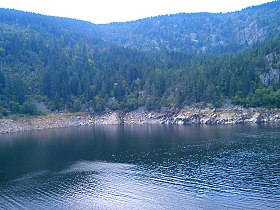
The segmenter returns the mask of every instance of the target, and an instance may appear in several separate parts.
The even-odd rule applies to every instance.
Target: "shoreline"
[[[22,131],[46,129],[68,127],[92,125],[107,125],[130,124],[172,124],[183,125],[206,124],[211,125],[234,124],[259,123],[273,123],[280,122],[280,109],[250,108],[222,108],[218,109],[212,108],[199,108],[188,107],[181,109],[171,109],[163,111],[149,111],[143,108],[138,109],[127,113],[120,111],[110,111],[102,113],[103,114],[94,115],[90,113],[67,113],[53,114],[42,116],[38,116],[32,117],[28,116],[24,117],[14,117],[13,119],[7,118],[0,119],[0,133],[9,133]]]

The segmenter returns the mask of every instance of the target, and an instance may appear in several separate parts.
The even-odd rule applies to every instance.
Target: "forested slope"
[[[107,42],[123,46],[142,50],[177,51],[192,54],[213,54],[230,53],[252,48],[258,46],[266,41],[280,37],[280,1],[273,2],[248,8],[241,11],[223,14],[223,13],[214,14],[210,13],[192,13],[190,14],[184,13],[147,18],[135,21],[120,23],[115,23],[97,26],[97,31],[102,39]]]
[[[280,42],[277,29],[271,25],[270,35],[263,40],[258,47],[229,54],[202,54],[196,55],[183,51],[158,51],[138,49],[114,45],[101,37],[98,26],[87,22],[63,18],[51,17],[12,10],[0,9],[0,59],[1,64],[0,75],[0,115],[21,114],[36,114],[52,111],[90,111],[99,112],[107,109],[128,111],[144,106],[149,109],[158,109],[162,107],[180,107],[196,103],[211,103],[219,107],[225,99],[230,99],[235,103],[250,106],[280,107],[279,75],[280,61]]]

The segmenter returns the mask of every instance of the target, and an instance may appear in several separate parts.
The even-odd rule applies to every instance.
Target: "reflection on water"
[[[230,126],[159,126],[144,125],[140,126],[99,126],[79,128],[69,128],[0,135],[0,209],[22,208],[33,209],[161,209],[280,209],[280,203],[280,134],[278,125]]]

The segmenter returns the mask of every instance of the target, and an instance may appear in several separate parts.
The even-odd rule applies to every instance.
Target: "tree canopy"
[[[233,103],[249,106],[280,107],[279,75],[265,85],[260,75],[269,74],[272,70],[279,73],[280,55],[280,40],[274,37],[250,48],[246,47],[233,53],[203,53],[199,54],[184,50],[144,50],[122,46],[117,46],[102,39],[97,26],[87,22],[63,18],[51,17],[5,9],[0,9],[0,115],[21,114],[39,115],[43,110],[60,111],[92,111],[99,112],[106,109],[130,111],[143,106],[149,109],[158,109],[162,107],[179,107],[202,102],[220,106],[225,99],[231,99]]]

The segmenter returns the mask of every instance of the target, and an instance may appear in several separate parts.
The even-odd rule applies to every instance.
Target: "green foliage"
[[[21,113],[22,112],[22,108],[20,104],[19,103],[14,101],[10,101],[9,106],[9,110],[13,113]]]
[[[29,101],[25,101],[27,102],[24,102],[22,106],[22,110],[24,114],[33,115],[37,115],[39,112],[35,104]]]
[[[167,30],[164,26],[158,33],[158,26],[153,24],[153,19],[142,20],[133,24],[147,22],[146,26],[142,30],[151,33],[146,27],[154,28],[153,37],[168,37],[169,44],[179,50],[175,51],[143,51],[111,45],[102,41],[98,30],[107,26],[97,26],[86,22],[61,18],[47,17],[30,13],[26,13],[13,10],[0,9],[0,60],[1,64],[0,79],[0,115],[6,115],[16,113],[22,113],[32,115],[40,114],[36,106],[37,102],[44,102],[51,111],[62,110],[75,111],[92,110],[99,113],[106,109],[130,111],[144,106],[148,109],[159,109],[163,107],[180,107],[194,103],[211,103],[219,108],[225,99],[232,99],[233,103],[250,106],[280,107],[280,100],[279,83],[265,86],[261,83],[260,74],[268,72],[270,68],[279,68],[280,39],[268,41],[254,49],[243,50],[250,47],[248,43],[242,48],[234,42],[224,48],[209,49],[209,54],[202,55],[196,51],[211,43],[197,43],[193,48],[193,43],[186,49],[178,46],[188,47],[187,43],[173,40],[174,36],[182,36],[188,29],[183,28],[181,33],[170,37],[166,32],[180,33],[171,27]],[[230,16],[202,14],[190,15],[195,22],[191,23],[183,14],[169,17],[158,17],[161,25],[169,27],[168,22],[176,23],[183,18],[182,27],[189,23],[193,30],[200,31],[199,27],[206,27],[203,21],[210,17],[211,27],[218,27],[214,23],[226,19]],[[252,8],[236,14],[240,19],[248,14],[253,14],[258,8]],[[209,29],[207,33],[197,34],[202,41],[206,37],[213,32]],[[270,22],[271,30],[267,34],[274,33],[278,23]],[[223,36],[228,37],[227,42],[231,41],[229,29],[225,29]],[[273,56],[270,64],[266,56],[271,52]],[[237,52],[232,54],[218,54],[222,52]],[[260,13],[258,9],[254,17],[259,17]],[[247,20],[240,25],[245,25],[251,22]],[[275,36],[266,37],[267,41]],[[268,10],[274,11],[273,7]],[[272,11],[271,15],[275,15]]]
[[[280,91],[279,89],[275,91],[271,88],[273,87],[262,87],[264,88],[256,89],[255,92],[252,96],[251,103],[252,106],[256,106],[273,107],[280,107]]]
[[[200,13],[196,13],[190,14],[184,13],[147,18],[129,22],[108,24],[102,25],[97,25],[97,29],[104,41],[120,46],[124,46],[145,51],[151,50],[164,51],[179,51],[194,55],[208,53],[213,54],[230,53],[251,48],[253,45],[257,46],[264,40],[269,40],[279,38],[279,23],[280,15],[279,11],[280,3],[278,0],[270,3],[264,4],[257,7],[252,7],[245,9],[240,12],[222,14]]]
[[[3,93],[3,91],[5,87],[6,83],[4,75],[2,71],[0,71],[0,93]]]

